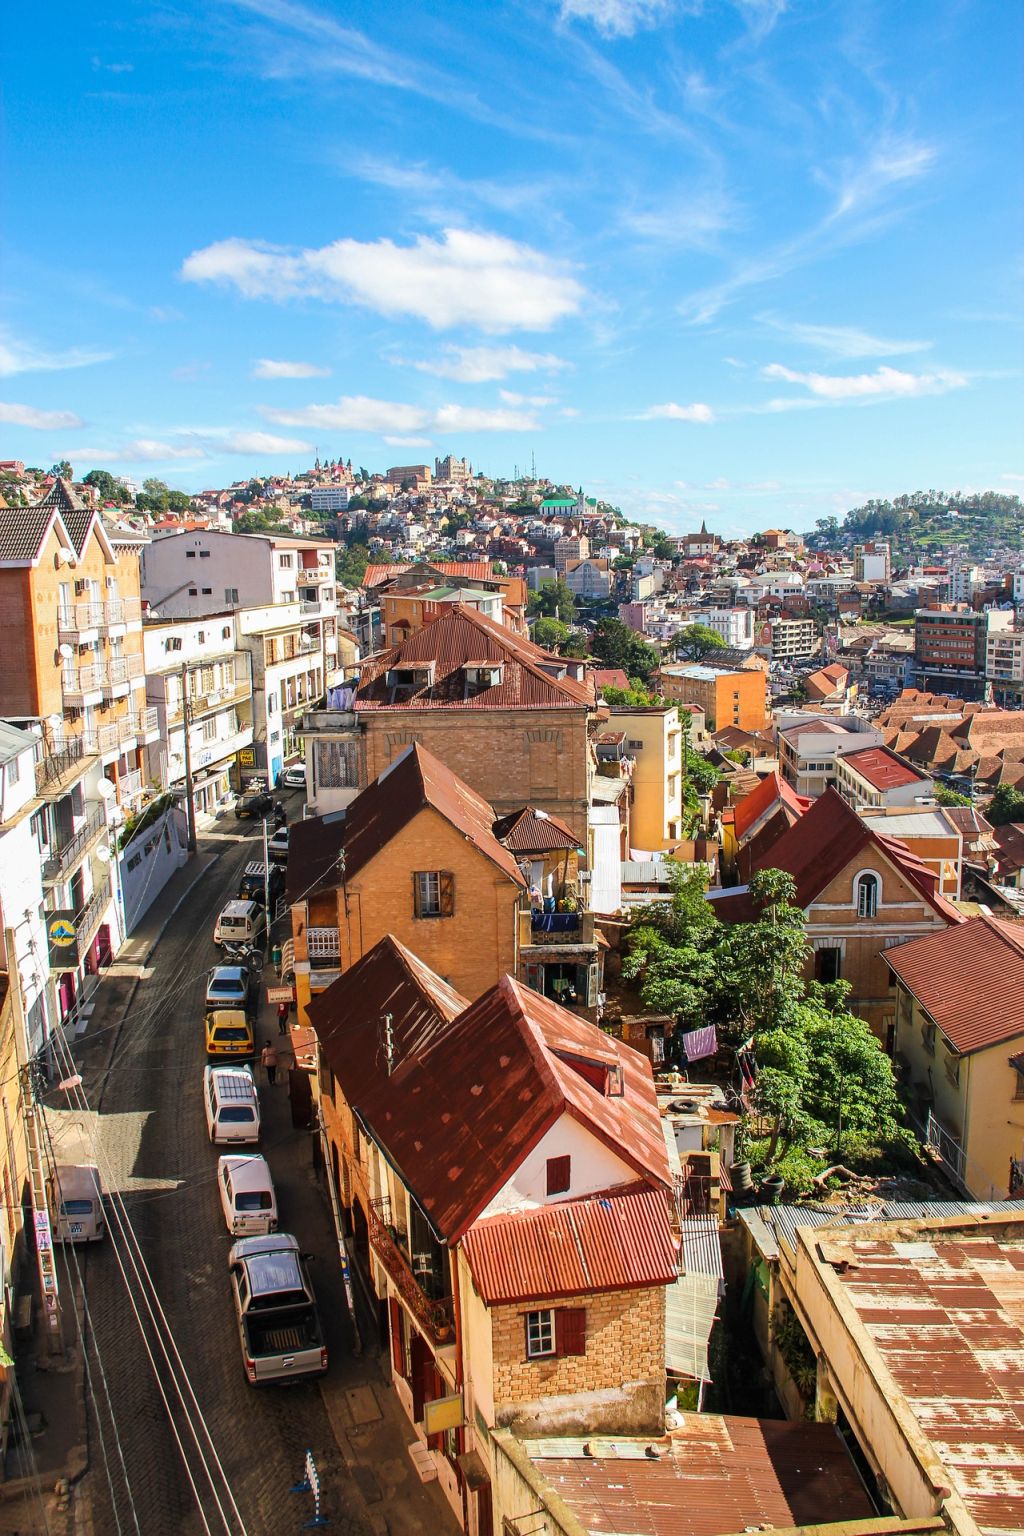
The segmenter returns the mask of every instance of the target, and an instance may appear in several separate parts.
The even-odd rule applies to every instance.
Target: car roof
[[[205,1019],[209,1028],[231,1026],[235,1027],[242,1025],[249,1027],[245,1012],[240,1009],[218,1009],[209,1011]]]
[[[248,915],[258,908],[258,904],[250,899],[242,898],[236,898],[229,901],[222,910],[221,917],[231,915],[235,916]]]
[[[219,1168],[226,1166],[230,1169],[235,1187],[241,1192],[268,1189],[273,1190],[273,1181],[268,1161],[261,1155],[241,1156],[234,1155],[221,1157],[218,1161]]]
[[[228,1067],[208,1066],[205,1070],[205,1075],[212,1080],[216,1079],[218,1092],[223,1099],[256,1100],[255,1085],[251,1072],[241,1067]]]
[[[212,968],[209,977],[209,981],[225,981],[231,979],[241,982],[246,978],[245,968],[241,966],[234,966],[220,965]]]

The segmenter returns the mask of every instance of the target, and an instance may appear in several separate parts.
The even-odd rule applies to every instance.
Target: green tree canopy
[[[355,541],[343,548],[339,548],[336,554],[336,575],[339,582],[349,588],[355,588],[361,585],[369,560],[369,549],[365,542]]]
[[[1024,822],[1024,793],[1007,783],[998,786],[985,812],[986,817],[993,826]]]
[[[52,475],[69,481],[74,479],[72,464],[65,459],[52,464],[50,472]]]
[[[942,784],[937,784],[934,792],[936,800],[940,805],[954,807],[970,807],[973,803],[970,797],[959,793]]]
[[[537,645],[547,650],[555,650],[567,641],[570,635],[569,626],[554,618],[540,617],[535,621],[532,631],[532,638]]]
[[[616,618],[603,618],[597,623],[592,642],[593,654],[604,667],[623,669],[631,679],[635,678],[645,684],[659,663],[658,652],[625,624]]]
[[[112,473],[101,469],[94,469],[84,476],[83,483],[95,487],[101,502],[120,505],[130,502],[131,498],[129,491]]]
[[[713,652],[725,648],[725,640],[714,629],[704,623],[696,622],[687,626],[677,634],[673,642],[673,647],[677,655],[696,662],[702,661]]]
[[[537,590],[528,595],[528,612],[533,615],[556,619],[564,623],[572,620],[575,615],[575,598],[563,579],[544,581]]]

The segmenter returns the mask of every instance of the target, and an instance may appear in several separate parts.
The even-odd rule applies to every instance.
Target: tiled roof
[[[605,687],[629,690],[629,680],[624,670],[620,669],[611,669],[593,668],[591,673],[599,693]]]
[[[469,607],[453,603],[449,610],[391,649],[369,659],[363,667],[354,705],[356,712],[391,708],[405,710],[451,708],[477,710],[490,709],[587,708],[595,703],[592,681],[577,681],[567,673],[559,678],[544,667],[565,668],[560,659],[551,657],[527,639]],[[432,683],[425,682],[411,697],[394,698],[394,689],[387,683],[387,673],[431,662],[435,663]],[[505,664],[501,681],[467,698],[464,666],[484,663]]]
[[[922,1005],[954,1048],[963,1055],[1024,1034],[1024,925],[981,914],[948,931],[919,938],[886,951],[886,962]]]
[[[69,481],[58,478],[37,505],[41,507],[55,508],[59,511],[77,554],[82,555],[89,531],[96,512],[82,501]]]
[[[993,838],[998,848],[998,855],[1001,866],[1005,869],[1024,869],[1024,823],[1007,823],[993,829]]]
[[[874,788],[882,791],[915,783],[930,782],[929,776],[912,767],[884,747],[869,747],[858,751],[842,754],[842,762],[849,765],[858,775]]]
[[[37,555],[56,512],[53,507],[37,505],[32,507],[0,509],[0,561],[12,563],[28,563]]]
[[[617,1194],[613,1193],[484,1219],[474,1224],[462,1242],[477,1290],[488,1306],[673,1283],[679,1271],[678,1253],[669,1222],[667,1197],[663,1191],[644,1187]]]
[[[288,900],[295,901],[309,886],[311,876],[318,883],[340,885],[339,852],[344,849],[346,879],[351,880],[425,807],[432,807],[519,887],[525,883],[514,857],[491,832],[495,820],[492,806],[418,742],[404,750],[348,807],[344,818],[307,818],[293,825],[288,860],[289,883]],[[326,877],[332,868],[338,872],[328,881]]]
[[[335,1071],[345,1096],[395,1164],[439,1235],[451,1243],[460,1239],[548,1129],[564,1114],[576,1118],[646,1183],[668,1186],[669,1172],[650,1066],[645,1057],[507,976],[474,1002],[425,1050],[388,1076],[375,1052],[375,1078],[357,1102],[347,1092],[351,1067],[339,1060]],[[572,1060],[622,1068],[623,1095],[606,1095],[572,1065]],[[344,974],[334,986],[342,989],[350,980]]]
[[[579,848],[579,838],[560,818],[546,812],[527,806],[495,821],[492,830],[495,837],[513,854],[539,853]]]
[[[335,1072],[345,1068],[346,1089],[358,1104],[378,1071],[382,1048],[383,1016],[390,1015],[394,1067],[427,1047],[469,1004],[463,996],[441,979],[393,936],[387,935],[354,964],[347,973],[324,992],[312,998],[307,1011],[328,1064]]]
[[[824,1519],[851,1533],[858,1528],[853,1522],[873,1516],[873,1507],[837,1429],[833,1425],[687,1413],[680,1428],[661,1439],[637,1441],[611,1436],[581,1440],[525,1440],[525,1448],[538,1472],[588,1532],[626,1536],[724,1536],[728,1533],[818,1527]]]
[[[458,562],[432,561],[423,563],[424,574],[433,571],[452,577],[459,577],[469,580],[482,580],[495,579],[492,561]],[[362,582],[363,589],[370,590],[396,577],[416,568],[415,562],[398,562],[394,563],[371,563],[367,565]]]

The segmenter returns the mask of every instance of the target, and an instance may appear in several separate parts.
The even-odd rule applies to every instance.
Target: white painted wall
[[[599,914],[611,914],[619,911],[622,905],[621,864],[621,837],[618,807],[612,806],[591,806],[589,813],[591,852],[591,877],[588,901],[591,910]]]
[[[118,862],[124,905],[126,933],[130,934],[171,877],[187,860],[185,817],[182,811],[172,808],[143,832],[120,853]]]
[[[636,1180],[635,1171],[573,1117],[564,1113],[528,1155],[478,1219],[501,1213],[538,1207],[581,1197]],[[549,1197],[546,1193],[546,1164],[548,1159],[566,1155],[571,1157],[571,1184],[568,1190]]]
[[[141,596],[166,619],[215,613],[225,608],[275,602],[270,542],[263,537],[232,534],[210,529],[155,538],[141,553]],[[196,588],[196,595],[190,595],[190,588]],[[230,595],[237,589],[237,601]]]

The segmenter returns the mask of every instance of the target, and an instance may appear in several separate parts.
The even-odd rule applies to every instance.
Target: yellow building
[[[612,706],[610,713],[612,727],[625,733],[625,752],[634,763],[632,775],[632,802],[630,810],[629,843],[631,848],[648,851],[663,850],[678,842],[682,836],[683,734],[678,709],[675,705],[667,707],[628,708]]]
[[[929,1139],[956,1185],[977,1199],[1001,1199],[1024,1192],[1024,926],[982,914],[945,933],[922,938],[888,951],[885,957],[894,976],[897,992],[895,1049]]]

